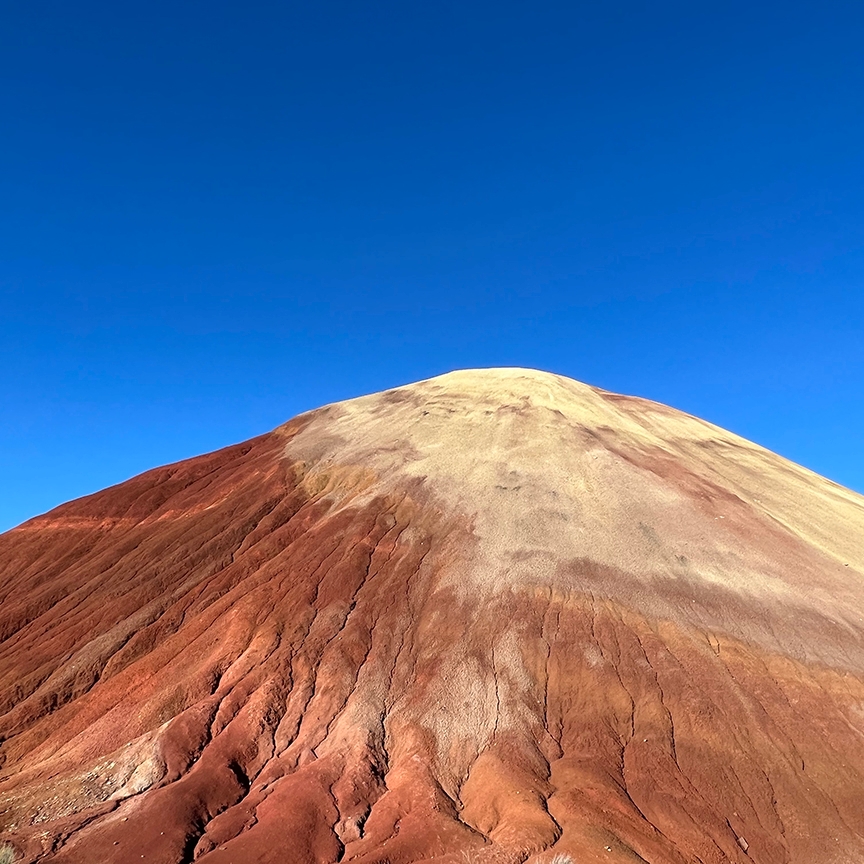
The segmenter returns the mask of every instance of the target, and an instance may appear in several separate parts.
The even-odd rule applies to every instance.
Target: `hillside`
[[[575,864],[860,864],[864,859],[864,498],[718,427],[659,404],[605,392],[559,376],[520,369],[464,371],[317,409],[249,442],[150,472],[42,515],[0,536],[0,828],[27,862],[202,864],[419,864],[543,864],[569,854]]]

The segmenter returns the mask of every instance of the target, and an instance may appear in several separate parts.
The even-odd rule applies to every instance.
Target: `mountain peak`
[[[0,814],[25,862],[159,861],[336,862],[411,864],[423,861],[547,864],[557,853],[581,862],[843,862],[864,860],[864,712],[864,499],[729,432],[663,405],[607,392],[551,373],[520,369],[464,370],[316,409],[250,442],[154,471],[46,514],[0,537]]]

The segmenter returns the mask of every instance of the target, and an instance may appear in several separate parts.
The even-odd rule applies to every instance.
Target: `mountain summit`
[[[249,442],[159,469],[51,511],[0,536],[0,824],[24,862],[203,864],[472,864],[698,864],[861,864],[864,854],[864,498],[731,433],[670,408],[528,369],[491,369],[460,372],[317,409]]]

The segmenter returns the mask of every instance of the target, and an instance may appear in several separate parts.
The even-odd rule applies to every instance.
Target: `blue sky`
[[[864,491],[864,9],[857,3],[313,3],[82,3],[10,3],[0,33],[0,388],[0,529],[151,467],[250,437],[321,404],[464,367],[518,365],[549,369],[602,387],[663,401],[731,429],[858,491]]]

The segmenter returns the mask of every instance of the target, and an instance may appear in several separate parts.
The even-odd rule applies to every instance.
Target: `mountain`
[[[864,498],[713,425],[651,401],[612,394],[556,375],[518,368],[458,372],[315,410],[249,442],[159,469],[51,511],[0,536],[0,826],[24,862],[202,864],[473,864],[728,864],[860,864],[864,859]]]

